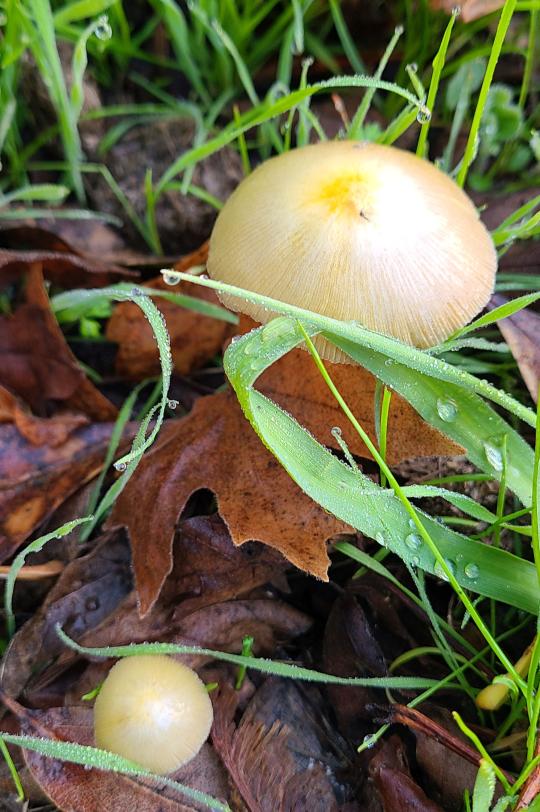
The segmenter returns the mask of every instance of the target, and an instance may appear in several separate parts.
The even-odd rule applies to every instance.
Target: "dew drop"
[[[436,404],[439,417],[445,422],[453,422],[456,418],[458,411],[458,407],[454,400],[450,399],[438,398]]]
[[[470,562],[465,565],[464,569],[464,573],[466,577],[472,580],[477,580],[480,574],[479,566],[474,562]]]
[[[108,19],[107,15],[102,15],[97,21],[96,26],[94,30],[95,35],[99,40],[104,41],[109,40],[112,36],[112,29]]]
[[[440,563],[437,561],[434,567],[434,572],[436,576],[445,581],[449,581],[449,578],[447,574]],[[445,561],[447,569],[454,575],[455,573],[455,564],[450,560],[446,559]]]
[[[137,287],[135,287],[131,289],[130,294],[131,296],[136,297],[144,295],[143,290]]]
[[[387,545],[387,541],[383,533],[378,531],[375,535],[375,539],[382,547],[386,547]]]
[[[375,737],[373,735],[369,734],[364,737],[362,744],[363,749],[370,749],[375,745],[376,741]]]
[[[180,281],[178,274],[173,271],[162,271],[161,274],[166,285],[177,285]]]
[[[342,437],[342,429],[338,426],[336,426],[331,429],[331,433],[333,437],[337,439]]]
[[[428,123],[431,119],[431,111],[424,105],[419,108],[417,116],[417,122],[423,124]]]
[[[394,364],[394,360],[390,358],[389,358],[385,360],[385,366],[391,366]]]
[[[503,470],[503,459],[501,451],[498,447],[491,442],[487,441],[483,443],[486,459],[493,469],[499,472]]]
[[[411,527],[413,530],[416,529],[416,525],[415,521],[411,518],[408,522],[410,528]]]
[[[126,463],[121,461],[118,461],[114,463],[114,467],[117,471],[121,472],[125,471],[127,467]]]
[[[422,540],[419,535],[411,533],[405,539],[405,543],[408,548],[414,551],[416,551],[420,548],[422,544]]]
[[[420,564],[420,559],[418,555],[413,555],[410,562],[412,566],[412,567],[417,568]]]
[[[179,403],[179,401],[174,399],[170,399],[167,401],[167,405],[169,409],[174,410],[178,407]]]

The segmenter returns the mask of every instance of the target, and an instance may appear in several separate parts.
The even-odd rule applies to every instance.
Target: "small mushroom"
[[[135,655],[119,660],[110,671],[103,684],[94,705],[94,732],[96,745],[131,760],[157,774],[164,775],[175,771],[194,757],[208,737],[213,719],[212,705],[205,686],[196,673],[186,666],[165,655]]]
[[[493,243],[468,196],[446,175],[430,163],[398,148],[354,141],[332,141],[295,149],[264,162],[238,186],[219,214],[210,239],[208,274],[215,279],[338,319],[356,321],[363,326],[421,348],[437,345],[471,320],[487,303],[493,290],[497,261]],[[222,293],[221,298],[226,305],[264,323],[276,315],[256,305]],[[351,362],[340,350],[318,337],[317,348],[330,361]]]

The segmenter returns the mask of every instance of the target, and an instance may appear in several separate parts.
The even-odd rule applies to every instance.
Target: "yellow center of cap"
[[[372,197],[371,183],[365,175],[358,172],[343,172],[332,179],[323,183],[319,188],[310,198],[310,202],[321,204],[332,214],[351,215],[357,217],[369,217],[368,211]]]

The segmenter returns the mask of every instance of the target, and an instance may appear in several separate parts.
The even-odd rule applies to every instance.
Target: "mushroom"
[[[215,279],[341,320],[354,320],[363,326],[420,348],[436,345],[469,322],[487,304],[493,289],[497,262],[495,248],[470,199],[455,182],[429,162],[394,147],[354,141],[332,141],[292,150],[264,162],[238,186],[219,214],[211,236],[207,273]],[[276,314],[233,296],[220,294],[223,303],[264,323]],[[323,357],[330,361],[351,363],[350,357],[318,336],[316,344]]]
[[[115,664],[104,681],[94,706],[94,732],[96,745],[131,760],[157,774],[164,775],[175,771],[194,757],[208,737],[213,719],[212,705],[205,686],[196,673],[186,666],[165,655],[137,655],[124,658]]]

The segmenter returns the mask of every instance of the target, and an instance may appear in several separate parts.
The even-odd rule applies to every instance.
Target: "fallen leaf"
[[[2,424],[0,428],[0,561],[5,561],[30,534],[42,524],[67,498],[100,472],[114,427],[114,423],[94,423],[79,427],[73,416],[68,414],[64,418],[66,424],[62,425],[62,416],[52,418],[51,436],[53,444],[44,443],[37,445],[30,442],[19,431],[15,424]],[[132,426],[126,430],[123,449],[136,430]],[[41,439],[47,437],[46,425],[40,424]]]
[[[461,18],[464,23],[470,22],[496,11],[504,5],[504,0],[464,0],[460,4],[461,14]],[[430,0],[430,5],[433,10],[442,10],[449,14],[452,12],[456,4],[451,0]]]
[[[66,250],[44,251],[25,251],[0,249],[0,276],[2,280],[14,281],[26,267],[39,264],[42,268],[44,276],[55,284],[65,288],[82,287],[96,287],[106,285],[119,279],[137,279],[137,274],[117,266],[105,263],[92,257],[84,257],[70,251],[66,245]]]
[[[327,717],[319,693],[313,689],[305,689],[292,681],[269,678],[261,686],[243,714],[237,727],[234,721],[237,701],[234,691],[224,685],[215,701],[215,715],[213,733],[213,743],[250,812],[336,812],[350,802],[353,792],[346,773],[351,764],[346,755],[346,745],[335,732],[332,723]],[[360,808],[355,804],[346,807],[351,810]]]
[[[300,490],[273,456],[265,448],[244,417],[234,395],[230,391],[199,399],[188,417],[164,425],[156,445],[143,458],[136,472],[118,499],[108,522],[108,527],[127,526],[132,546],[135,579],[140,602],[141,615],[145,615],[153,605],[172,566],[172,545],[176,523],[190,496],[199,489],[211,489],[216,495],[220,514],[224,520],[236,545],[257,539],[278,550],[293,563],[318,577],[325,579],[329,562],[325,541],[335,534],[348,531],[347,526],[325,512]]]
[[[0,676],[0,689],[10,696],[16,697],[25,690],[31,677],[35,680],[52,660],[66,650],[55,629],[58,622],[70,635],[81,636],[88,628],[93,628],[110,616],[131,589],[130,558],[127,541],[123,533],[110,533],[97,540],[92,551],[67,565],[62,574],[47,595],[42,605],[13,637],[3,658]]]
[[[357,676],[382,677],[387,674],[385,659],[365,614],[361,607],[350,594],[346,594],[336,600],[328,618],[323,639],[323,660],[324,670],[335,675],[344,677]],[[367,707],[380,699],[376,692],[368,688],[332,685],[327,685],[326,690],[337,717],[340,732],[351,741],[360,740],[372,729],[372,725],[365,724],[367,719],[371,722],[373,714]]]
[[[135,808],[140,812],[200,812],[207,812],[207,808],[163,785],[157,780],[131,777],[94,769],[87,770],[83,766],[48,758],[28,750],[24,750],[24,758],[34,778],[60,810],[64,812],[96,812],[107,809],[117,812],[131,812]],[[24,734],[94,746],[93,733],[93,715],[91,707],[52,708],[44,711],[19,710],[20,730]],[[229,793],[226,774],[210,745],[204,745],[198,755],[189,763],[175,772],[170,777],[186,785],[219,798],[223,803],[228,799]]]
[[[23,267],[25,271],[25,301],[13,313],[0,315],[0,352],[2,356],[2,365],[0,369],[0,384],[20,397],[39,416],[48,416],[53,407],[61,404],[63,408],[82,413],[95,420],[113,420],[116,415],[116,408],[87,378],[67,344],[60,328],[51,310],[45,288],[40,262]]]
[[[509,347],[517,363],[524,381],[533,400],[537,403],[540,378],[540,315],[528,308],[498,321],[497,324],[502,335]],[[506,303],[507,299],[499,294],[495,294],[490,300],[489,309],[493,309]]]
[[[205,316],[162,299],[156,299],[155,304],[164,316],[170,337],[171,349],[175,372],[180,375],[184,375],[203,365],[220,351],[227,336],[233,333],[229,323]],[[118,344],[116,367],[119,374],[132,379],[139,380],[159,374],[160,368],[158,348],[150,325],[139,307],[132,303],[126,302],[117,305],[108,323],[106,335],[108,339]],[[190,295],[213,304],[220,304],[213,290],[188,283],[182,283],[174,288],[174,292]],[[195,265],[205,264],[208,250],[207,243],[175,265],[175,269],[186,272]],[[160,290],[171,290],[160,275],[144,285]]]
[[[48,418],[42,418],[33,416],[22,402],[6,389],[0,385],[0,423],[14,423],[20,435],[32,445],[48,445],[53,448],[63,444],[74,430],[88,424],[90,420],[83,415],[79,415],[66,413]]]
[[[388,740],[384,741],[371,761],[369,767],[370,778],[381,797],[383,812],[401,812],[405,809],[411,812],[446,812],[439,805],[429,799],[413,778],[411,774],[404,744],[397,736],[393,735]]]

